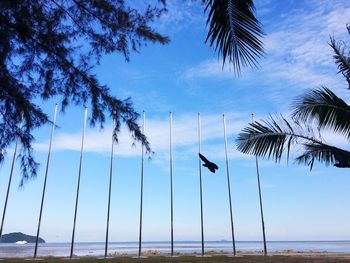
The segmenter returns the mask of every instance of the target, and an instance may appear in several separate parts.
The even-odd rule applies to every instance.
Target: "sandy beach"
[[[267,256],[264,256],[258,253],[239,253],[234,257],[229,254],[223,254],[216,251],[210,251],[203,257],[196,254],[183,254],[172,257],[162,254],[157,251],[146,251],[143,257],[141,258],[124,254],[112,255],[106,259],[102,258],[90,257],[73,258],[72,261],[79,263],[100,262],[122,262],[126,263],[133,262],[175,262],[173,263],[182,262],[228,262],[249,263],[247,262],[256,263],[264,262],[273,263],[301,263],[328,262],[332,263],[341,262],[350,262],[350,254],[336,253],[309,252],[291,251],[283,251],[271,253]],[[47,257],[38,259],[42,262],[53,262],[51,263],[70,261],[69,258],[63,258]],[[8,259],[0,261],[4,263],[28,262],[28,259]]]

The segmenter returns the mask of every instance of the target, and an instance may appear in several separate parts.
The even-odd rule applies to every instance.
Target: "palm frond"
[[[332,36],[329,44],[332,48],[334,52],[334,56],[333,56],[337,65],[339,72],[343,74],[349,85],[349,90],[350,88],[350,50],[348,46],[342,41],[338,41],[338,43]],[[350,25],[348,25],[348,30],[350,29]]]
[[[258,59],[264,54],[263,44],[261,40],[262,36],[264,35],[260,24],[255,15],[255,8],[253,0],[203,0],[205,7],[205,11],[208,12],[207,25],[209,25],[209,30],[205,41],[210,43],[222,58],[224,66],[227,59],[233,64],[235,72],[240,74],[241,66],[245,67],[247,66],[254,67],[258,67]]]
[[[350,168],[350,152],[336,147],[321,143],[304,143],[305,152],[303,154],[296,158],[296,162],[310,166],[310,170],[312,170],[315,160],[325,163],[326,165],[333,164],[337,167],[342,168]]]
[[[292,124],[281,115],[281,117],[270,117],[269,119],[262,122],[258,122],[250,123],[248,127],[244,128],[242,132],[238,136],[236,142],[238,150],[246,154],[251,154],[260,157],[264,157],[268,159],[272,159],[276,162],[280,162],[283,153],[285,152],[288,161],[290,153],[291,146],[295,144],[299,144],[303,146],[304,150],[303,154],[296,158],[296,162],[308,165],[312,169],[315,160],[326,163],[326,165],[333,164],[338,167],[350,167],[350,152],[324,143],[314,131],[310,125],[302,126],[299,122],[295,121]]]
[[[306,137],[303,135],[297,134],[291,124],[282,116],[279,118],[273,118],[271,115],[268,120],[261,122],[263,123],[258,122],[250,123],[248,127],[244,128],[242,132],[238,136],[236,141],[237,145],[237,149],[242,152],[248,154],[252,154],[261,157],[266,157],[269,159],[271,158],[278,162],[280,161],[283,153],[285,150],[287,153],[287,160],[288,160],[291,147],[300,137]]]
[[[307,123],[316,120],[320,128],[329,128],[345,136],[350,140],[350,106],[343,100],[326,87],[324,87],[321,89],[311,90],[304,95],[296,99],[293,104],[293,118]]]

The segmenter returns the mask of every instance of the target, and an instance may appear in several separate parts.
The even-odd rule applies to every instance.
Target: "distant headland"
[[[1,239],[0,242],[1,243],[15,243],[19,241],[25,241],[28,243],[35,243],[36,241],[36,236],[32,236],[24,234],[20,232],[14,232],[12,233],[4,234]],[[39,237],[39,243],[45,243],[45,240]]]

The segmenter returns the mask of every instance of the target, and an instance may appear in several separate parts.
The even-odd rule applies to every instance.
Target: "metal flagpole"
[[[144,146],[142,142],[141,159],[141,181],[140,206],[140,218],[139,237],[139,247],[138,256],[140,259],[141,255],[142,235],[142,222],[143,204],[143,188],[144,170]],[[144,135],[145,131],[145,111],[143,111],[143,117],[142,132]]]
[[[51,131],[47,160],[45,174],[43,189],[41,203],[39,216],[38,223],[36,239],[35,247],[34,252],[34,257],[32,258],[36,259],[37,255],[38,244],[40,231],[41,221],[45,195],[46,190],[46,186],[48,174],[49,165],[51,153],[51,149],[54,132],[56,120],[57,108],[58,107],[57,102],[55,105],[53,119]]]
[[[231,194],[230,175],[229,163],[228,159],[227,148],[227,142],[226,125],[226,121],[225,116],[223,113],[223,118],[224,136],[225,153],[226,161],[227,180],[228,189],[228,193],[230,210],[231,229],[232,241],[233,253],[234,257],[236,254],[236,250],[234,232],[233,214],[232,207]]]
[[[175,255],[174,254],[174,247],[173,228],[173,165],[172,146],[172,113],[171,111],[169,115],[170,121],[170,132],[169,136],[170,140],[169,150],[170,158],[170,185],[171,203],[171,256]]]
[[[3,211],[1,224],[0,231],[0,242],[2,238],[2,237],[4,222],[5,217],[7,208],[8,199],[11,186],[12,179],[14,168],[15,161],[17,152],[18,144],[18,136],[16,139],[14,152],[12,161],[10,173],[7,190],[4,206]],[[19,128],[19,130],[21,130],[23,122],[23,115],[22,113],[21,122]]]
[[[256,169],[258,185],[259,196],[260,206],[261,219],[262,225],[263,238],[264,246],[264,254],[266,257],[267,253],[266,239],[265,230],[265,226],[263,212],[262,197],[261,193],[260,178],[258,162],[258,159],[256,155]],[[254,124],[254,114],[252,114],[252,121]]]
[[[83,152],[85,135],[86,126],[87,112],[87,107],[85,107],[84,116],[84,121],[83,128],[82,139],[80,155],[80,160],[78,178],[77,189],[76,194],[76,198],[75,209],[73,227],[71,244],[70,257],[71,259],[73,256],[74,242],[75,234],[75,230],[77,213],[78,201],[79,197],[80,181],[81,174],[82,170]]]
[[[203,212],[202,193],[202,169],[201,160],[199,156],[199,168],[200,186],[200,199],[201,217],[201,239],[202,250],[201,252],[203,257],[204,255],[204,237],[203,218]],[[199,153],[201,153],[201,120],[200,113],[198,113],[198,139]]]
[[[110,210],[111,196],[112,182],[113,166],[114,148],[114,131],[115,125],[116,123],[114,118],[113,123],[112,141],[111,152],[110,166],[109,181],[109,188],[108,203],[107,220],[106,231],[105,250],[105,258],[107,257],[108,247],[108,242],[109,226]],[[115,116],[114,117],[115,119]]]

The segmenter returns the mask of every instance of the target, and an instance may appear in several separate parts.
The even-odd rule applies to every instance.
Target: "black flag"
[[[216,173],[215,172],[218,168],[218,167],[215,163],[211,162],[205,157],[200,153],[199,154],[200,159],[204,162],[203,166],[208,168],[212,173]]]

